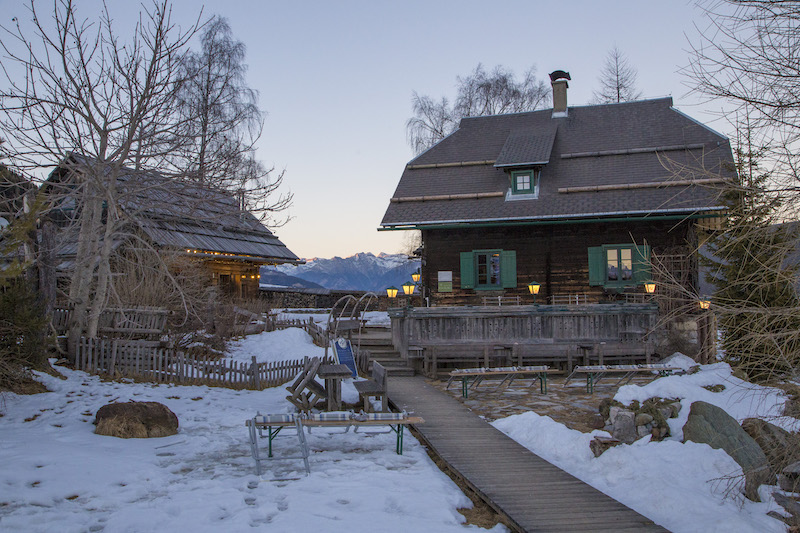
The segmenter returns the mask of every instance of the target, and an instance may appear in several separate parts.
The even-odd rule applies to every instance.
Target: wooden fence
[[[182,352],[162,347],[153,342],[98,338],[81,338],[75,362],[76,369],[98,374],[147,380],[157,383],[199,384],[239,389],[254,389],[259,390],[280,385],[294,378],[303,368],[304,360],[297,360],[257,363],[254,356],[250,362],[190,356]]]
[[[273,317],[268,323],[268,330],[271,331],[295,327],[303,329],[311,336],[315,345],[323,347],[329,344],[329,338],[327,330],[314,323],[313,318],[303,319],[299,319],[277,320]]]

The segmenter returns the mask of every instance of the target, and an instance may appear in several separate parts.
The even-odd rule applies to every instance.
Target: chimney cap
[[[572,80],[569,73],[562,70],[555,70],[549,74],[552,83],[553,82],[557,80],[560,79]]]

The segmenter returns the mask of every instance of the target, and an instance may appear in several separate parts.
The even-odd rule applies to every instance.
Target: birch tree
[[[221,16],[214,16],[203,26],[200,51],[188,51],[182,62],[182,82],[178,95],[178,109],[183,127],[181,135],[184,142],[173,152],[171,162],[175,172],[201,184],[223,189],[235,194],[240,200],[240,207],[259,214],[273,226],[282,225],[277,216],[291,205],[292,193],[278,194],[285,175],[264,166],[255,157],[255,148],[263,129],[265,114],[258,105],[258,93],[247,85],[246,46],[234,37],[228,21]]]

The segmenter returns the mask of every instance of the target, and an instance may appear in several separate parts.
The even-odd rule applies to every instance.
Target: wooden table
[[[322,364],[317,373],[319,377],[325,380],[325,387],[327,398],[327,411],[337,411],[341,409],[341,379],[353,377],[350,370],[345,364]]]

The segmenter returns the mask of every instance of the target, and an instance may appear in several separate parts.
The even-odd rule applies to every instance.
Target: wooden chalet
[[[724,214],[717,187],[734,174],[733,157],[728,139],[674,108],[670,98],[601,105],[571,107],[567,106],[567,72],[551,73],[554,108],[539,111],[462,119],[457,130],[407,164],[381,223],[381,230],[421,230],[421,290],[424,307],[391,310],[394,345],[411,366],[435,376],[439,364],[491,366],[500,363],[565,365],[650,360],[652,356],[672,354],[662,317],[672,316],[675,331],[689,331],[694,321],[688,310],[697,309],[698,245],[703,231]],[[655,281],[658,299],[645,294],[644,284]],[[539,287],[535,297],[528,288]],[[698,339],[701,347],[712,341]]]
[[[200,185],[195,182],[166,177],[156,172],[148,172],[125,169],[118,181],[119,205],[130,222],[114,243],[115,248],[121,249],[136,245],[125,238],[134,233],[148,241],[154,249],[186,256],[199,260],[207,267],[214,285],[219,286],[224,293],[240,298],[254,298],[259,296],[259,270],[262,265],[303,262],[251,213],[241,205],[239,200],[230,192]],[[69,186],[73,183],[72,174],[81,171],[82,165],[93,163],[79,156],[71,155],[49,176],[48,183],[55,187]],[[68,235],[62,239],[57,253],[60,263],[57,270],[68,274],[75,256],[77,242]],[[61,225],[68,226],[68,213]]]
[[[567,107],[567,80],[553,72],[554,109],[506,115],[464,118],[455,132],[408,163],[381,223],[381,230],[421,230],[423,245],[421,250],[423,290],[430,306],[477,305],[494,297],[518,297],[521,303],[535,302],[527,287],[532,281],[541,285],[536,303],[590,303],[621,299],[621,294],[643,292],[642,283],[658,274],[650,265],[657,260],[692,293],[696,290],[698,229],[723,213],[714,186],[733,173],[733,157],[728,139],[674,108],[671,98],[578,107]],[[656,278],[658,290],[666,290]]]

